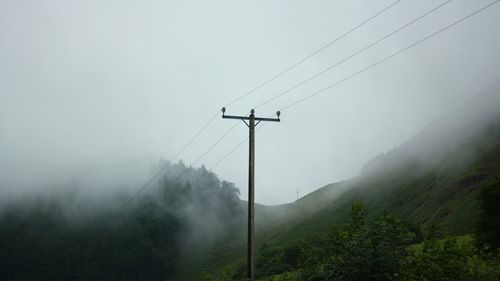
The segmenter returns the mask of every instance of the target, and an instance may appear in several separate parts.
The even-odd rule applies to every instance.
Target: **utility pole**
[[[233,116],[225,115],[226,108],[222,107],[222,118],[229,119],[238,119],[243,121],[249,128],[249,166],[248,189],[248,227],[247,250],[247,277],[249,281],[254,281],[254,263],[253,259],[254,247],[254,181],[255,173],[254,175],[255,165],[255,127],[262,121],[280,122],[280,111],[276,113],[278,118],[263,118],[254,116],[254,110],[252,109],[249,116]],[[245,121],[248,120],[248,123]]]

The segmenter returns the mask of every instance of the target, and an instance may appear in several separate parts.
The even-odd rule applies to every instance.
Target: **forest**
[[[181,163],[175,164],[166,163],[169,173],[160,180],[156,188],[137,194],[116,194],[97,203],[77,192],[70,192],[66,194],[36,195],[28,195],[8,205],[0,215],[0,280],[166,280],[175,276],[177,272],[178,261],[183,255],[183,248],[202,236],[208,244],[214,236],[242,215],[237,190],[232,183],[219,180],[215,175],[204,168],[194,169]]]

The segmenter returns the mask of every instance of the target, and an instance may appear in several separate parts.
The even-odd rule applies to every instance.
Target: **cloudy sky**
[[[126,179],[133,185],[146,181],[147,162],[162,157],[170,160],[196,132],[225,105],[326,44],[391,4],[395,0],[313,1],[308,0],[252,1],[73,1],[1,0],[0,6],[0,188],[3,192],[50,184],[50,182],[81,177],[100,180],[117,178]],[[267,204],[295,201],[297,187],[303,195],[329,183],[349,178],[358,174],[363,164],[378,154],[398,146],[441,115],[464,102],[497,78],[500,70],[500,4],[497,4],[421,44],[325,92],[284,111],[281,123],[268,123],[258,131],[256,139],[256,201]],[[442,0],[402,0],[380,16],[277,79],[227,108],[227,114],[247,114],[250,109],[361,49],[446,1]],[[328,72],[256,110],[258,116],[272,116],[275,111],[301,98],[354,73],[492,2],[494,0],[454,0],[421,20]],[[235,182],[246,199],[248,151],[246,143],[213,170],[222,178]],[[178,157],[187,164],[192,163],[238,121],[217,119]],[[248,129],[242,122],[196,165],[212,166],[248,135]]]

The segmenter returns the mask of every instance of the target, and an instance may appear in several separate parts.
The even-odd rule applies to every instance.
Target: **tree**
[[[337,280],[362,281],[367,280],[370,272],[368,266],[371,254],[370,240],[363,210],[363,205],[360,203],[353,203],[351,213],[351,222],[346,230],[335,230],[329,239],[331,247],[330,257],[328,257],[324,269],[327,280]]]
[[[487,185],[483,186],[480,193],[480,217],[476,232],[478,244],[483,247],[489,247],[491,251],[498,249],[500,245],[500,209],[498,205],[500,201],[500,180],[496,178]]]
[[[371,274],[372,280],[391,280],[400,270],[400,264],[402,259],[408,255],[408,247],[414,239],[415,235],[407,230],[403,224],[396,218],[388,214],[384,214],[374,222],[369,234],[371,241],[372,255],[370,260],[371,266]]]

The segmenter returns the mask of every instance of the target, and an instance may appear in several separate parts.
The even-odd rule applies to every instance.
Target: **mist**
[[[302,1],[263,3],[238,3],[231,1],[204,3],[185,1],[181,3],[90,1],[75,3],[60,1],[7,1],[0,4],[0,133],[0,197],[34,191],[43,192],[52,186],[78,182],[82,189],[109,192],[139,188],[150,178],[159,159],[172,159],[200,127],[226,103],[265,80],[387,5],[388,1],[337,3],[323,0],[311,6]],[[498,8],[493,8],[478,16],[364,74],[284,113],[280,124],[269,124],[257,133],[256,200],[267,205],[295,201],[298,187],[300,197],[323,185],[357,176],[367,161],[404,143],[441,116],[467,102],[499,76]],[[400,3],[389,12],[293,71],[228,109],[230,114],[243,114],[260,102],[346,56],[434,6],[436,1],[427,0],[416,3]],[[282,106],[354,71],[471,11],[484,2],[456,1],[429,18],[352,61],[257,111],[257,115],[270,116]],[[222,178],[235,183],[241,189],[241,198],[246,199],[247,153],[244,145],[213,170]],[[219,118],[178,158],[188,165],[194,161],[234,123]],[[248,134],[242,123],[197,165],[212,166]]]
[[[217,0],[213,1],[104,1],[25,0],[0,2],[0,265],[0,280],[213,280],[250,280],[254,266],[257,280],[386,280],[388,275],[406,280],[436,279],[452,274],[473,280],[498,280],[500,237],[498,207],[500,188],[500,2],[491,0],[352,1],[304,0],[252,1]],[[248,127],[240,120],[222,119],[221,107],[227,115],[246,115],[253,108],[257,117],[275,117],[279,110],[280,122],[259,122],[255,142],[255,228],[248,203]],[[477,276],[490,273],[497,277],[486,279]]]

